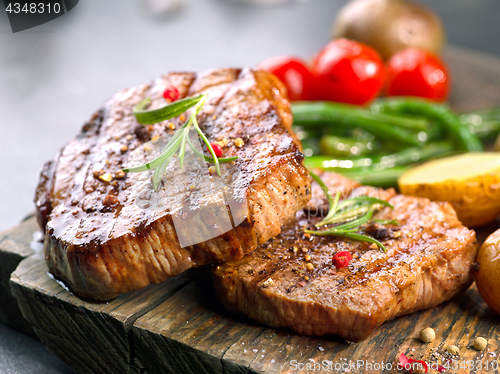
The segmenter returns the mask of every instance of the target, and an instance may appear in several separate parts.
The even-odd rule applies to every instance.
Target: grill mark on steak
[[[475,232],[466,228],[459,222],[453,209],[448,203],[431,202],[427,199],[400,195],[391,190],[385,191],[367,187],[352,188],[352,182],[334,173],[326,173],[321,177],[337,188],[331,192],[351,190],[350,196],[369,194],[387,200],[394,206],[394,211],[386,207],[375,214],[374,219],[390,220],[396,219],[402,224],[398,227],[386,226],[389,230],[398,229],[401,236],[387,235],[381,238],[387,249],[387,253],[371,249],[367,243],[304,234],[301,228],[318,221],[319,217],[308,215],[307,209],[297,214],[295,223],[289,225],[277,236],[240,260],[214,266],[213,277],[218,296],[227,309],[247,315],[253,319],[270,326],[287,328],[299,334],[312,335],[338,335],[350,341],[358,341],[364,339],[377,327],[386,321],[398,316],[433,307],[449,299],[469,286],[473,278],[472,268],[477,251]],[[339,251],[348,251],[354,256],[349,266],[342,269],[336,269],[332,264],[332,256]],[[313,271],[307,271],[304,265],[309,261],[314,265]],[[311,256],[311,260],[306,261],[305,255]]]
[[[238,259],[281,231],[282,225],[309,201],[310,179],[302,164],[303,156],[300,152],[300,144],[291,130],[291,114],[282,83],[270,74],[249,69],[219,69],[197,75],[193,73],[172,73],[140,86],[120,91],[99,110],[76,137],[63,148],[56,159],[48,163],[42,172],[36,195],[39,222],[46,232],[44,244],[45,255],[50,272],[67,283],[79,296],[101,300],[111,299],[121,293],[162,281],[191,267],[213,262]],[[228,146],[224,147],[225,157],[239,156],[234,165],[222,164],[222,177],[210,177],[206,165],[191,153],[186,155],[184,170],[180,172],[177,158],[169,166],[158,193],[151,193],[150,173],[130,173],[120,177],[117,171],[126,166],[152,159],[143,146],[146,141],[166,142],[173,133],[166,124],[172,122],[178,127],[182,124],[179,118],[145,127],[138,124],[132,113],[133,106],[146,97],[152,97],[151,109],[165,105],[162,91],[169,85],[176,86],[182,98],[203,92],[209,95],[199,119],[200,125],[210,141],[230,140]],[[196,234],[209,239],[183,247],[179,241]],[[232,216],[227,215],[227,233],[217,211],[227,211],[229,206]],[[106,172],[115,177],[108,183],[100,179]],[[236,138],[244,139],[244,146],[238,147],[233,143]],[[191,183],[196,187],[193,191],[188,188]]]

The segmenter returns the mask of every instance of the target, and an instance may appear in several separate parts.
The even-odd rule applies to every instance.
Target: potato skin
[[[419,4],[403,0],[355,0],[346,4],[341,10],[335,22],[332,32],[333,39],[342,37],[359,41],[369,45],[378,51],[386,61],[394,54],[407,47],[417,47],[439,54],[445,40],[444,31],[440,19],[433,11]]]
[[[405,184],[403,175],[399,182],[399,186],[401,193],[415,196],[426,197],[434,201],[449,201],[454,208],[460,221],[467,227],[477,227],[485,225],[495,220],[500,213],[500,169],[494,172],[464,180],[450,180],[438,183]]]
[[[476,283],[480,294],[489,307],[497,313],[500,314],[500,240],[500,230],[497,230],[488,237],[480,249],[476,261],[478,264],[478,269],[475,274]]]

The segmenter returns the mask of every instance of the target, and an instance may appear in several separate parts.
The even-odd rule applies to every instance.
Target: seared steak
[[[253,319],[274,327],[285,327],[299,334],[312,335],[338,335],[350,341],[358,341],[363,339],[384,322],[398,316],[433,307],[449,299],[469,286],[472,281],[472,266],[477,250],[475,232],[464,227],[458,220],[453,208],[447,203],[431,202],[427,199],[396,194],[393,190],[380,190],[362,187],[353,190],[351,195],[375,194],[391,203],[395,209],[384,208],[376,214],[375,219],[389,220],[398,219],[400,226],[370,224],[363,230],[383,242],[387,249],[387,253],[371,248],[366,243],[302,234],[301,229],[312,222],[317,222],[317,218],[308,216],[306,212],[299,212],[295,223],[283,229],[282,233],[240,260],[219,265],[214,268],[214,282],[221,301],[230,310],[243,313]],[[332,256],[339,251],[348,251],[354,256],[348,267],[337,269],[332,264]],[[341,191],[352,189],[353,182],[326,172],[323,177]],[[308,271],[305,266],[309,262],[315,267]]]
[[[170,73],[152,82],[118,92],[97,111],[78,136],[69,142],[43,170],[36,195],[39,222],[46,232],[44,246],[46,259],[50,272],[64,281],[80,296],[101,300],[111,299],[121,293],[160,282],[189,268],[215,261],[236,260],[279,233],[283,224],[291,219],[310,200],[310,178],[302,163],[300,144],[291,130],[291,114],[282,83],[268,73],[246,69],[220,69],[197,75],[193,73]],[[224,157],[239,156],[233,164],[223,164],[221,178],[187,147],[184,169],[180,169],[178,158],[170,163],[158,191],[152,191],[150,172],[124,174],[119,171],[126,166],[135,166],[152,159],[182,123],[183,117],[149,126],[139,125],[132,113],[132,108],[147,96],[152,98],[151,108],[166,105],[162,92],[171,84],[178,89],[181,97],[207,92],[209,98],[198,118],[200,126],[211,142],[221,141]],[[199,143],[196,134],[192,141]]]

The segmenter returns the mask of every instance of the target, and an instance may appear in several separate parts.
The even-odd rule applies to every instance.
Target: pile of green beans
[[[294,127],[303,143],[306,155],[305,165],[310,168],[320,168],[337,172],[365,184],[385,187],[396,186],[398,178],[414,163],[460,152],[480,152],[484,149],[482,143],[494,139],[500,131],[500,108],[456,115],[446,104],[439,104],[424,99],[409,97],[382,98],[368,107],[361,107],[342,103],[324,102],[298,102],[291,104],[294,117]]]

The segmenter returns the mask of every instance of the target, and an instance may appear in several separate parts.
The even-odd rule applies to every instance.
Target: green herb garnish
[[[178,129],[166,145],[158,157],[143,165],[123,169],[124,172],[141,172],[154,169],[153,180],[153,187],[155,191],[158,189],[162,177],[167,167],[175,153],[179,150],[178,155],[180,159],[180,167],[183,168],[184,159],[187,142],[192,150],[200,157],[204,158],[205,161],[213,163],[219,176],[221,175],[219,163],[223,163],[232,162],[239,157],[218,158],[214,152],[208,140],[200,128],[196,117],[202,108],[208,95],[204,94],[199,96],[181,99],[174,102],[161,108],[150,110],[145,110],[152,100],[148,98],[140,102],[133,108],[133,112],[139,123],[148,125],[170,119],[178,116],[194,106],[194,110],[182,127]],[[195,148],[189,138],[189,131],[192,126],[206,145],[212,157],[205,156]]]
[[[363,196],[346,199],[339,203],[341,193],[337,193],[335,197],[332,197],[323,181],[314,173],[310,171],[311,176],[320,186],[324,192],[327,198],[330,210],[326,217],[314,226],[319,227],[330,224],[340,223],[342,224],[320,231],[304,229],[305,233],[322,236],[335,236],[376,244],[383,252],[387,251],[384,245],[374,238],[356,232],[360,226],[370,221],[375,212],[384,206],[394,208],[387,201],[368,196]],[[387,223],[398,223],[394,220],[383,222]]]

